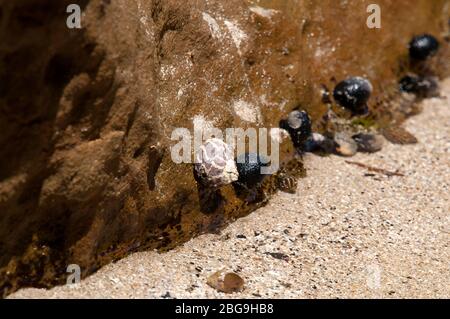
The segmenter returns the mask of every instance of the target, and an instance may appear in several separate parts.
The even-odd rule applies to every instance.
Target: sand
[[[305,157],[308,176],[300,181],[296,194],[278,193],[267,206],[235,222],[218,234],[202,235],[167,253],[161,254],[153,251],[136,253],[104,268],[77,284],[58,287],[49,290],[39,289],[22,289],[9,297],[14,298],[261,298],[450,298],[450,79],[443,84],[443,97],[425,100],[423,113],[408,120],[404,126],[418,138],[419,144],[404,146],[394,145],[387,142],[381,152],[374,154],[358,154],[350,159],[335,156],[321,157],[310,154]],[[226,295],[206,285],[207,277],[221,269],[237,272],[245,281],[244,291]],[[346,163],[346,159],[401,173],[405,176],[386,176]],[[274,258],[270,253],[281,253],[287,256],[281,259]]]

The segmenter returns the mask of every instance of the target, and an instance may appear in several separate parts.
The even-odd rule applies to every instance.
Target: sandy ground
[[[307,155],[308,177],[300,181],[297,194],[278,193],[267,206],[232,224],[219,235],[203,235],[168,253],[144,252],[134,254],[116,263],[108,265],[79,284],[59,287],[50,290],[24,289],[10,296],[12,298],[159,298],[163,297],[186,298],[369,298],[374,297],[393,298],[406,297],[450,298],[450,81],[443,83],[444,99],[430,99],[425,102],[423,113],[409,120],[404,126],[420,140],[418,145],[400,146],[387,143],[381,152],[371,155],[359,154],[350,160],[394,171],[398,170],[406,175],[389,177],[346,163],[346,158],[334,156],[323,158],[313,155]],[[221,269],[235,271],[246,280],[242,293],[226,294],[218,292],[206,284],[207,277]],[[267,253],[283,253],[289,258],[277,259]]]

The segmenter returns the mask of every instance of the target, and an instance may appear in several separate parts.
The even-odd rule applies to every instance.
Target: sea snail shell
[[[217,188],[231,183],[238,180],[239,176],[233,154],[232,148],[222,140],[217,138],[211,138],[206,141],[199,149],[195,155],[196,159],[194,166],[194,175],[197,181],[203,185],[208,187]]]

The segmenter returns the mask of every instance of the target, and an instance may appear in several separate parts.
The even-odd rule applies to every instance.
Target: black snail
[[[338,104],[352,112],[353,115],[359,115],[366,114],[368,111],[367,103],[369,99],[372,92],[372,86],[370,82],[366,79],[361,77],[351,77],[337,84],[334,90],[333,95],[335,100]]]
[[[409,46],[409,54],[412,59],[423,61],[432,56],[435,55],[438,50],[440,45],[438,41],[434,36],[427,34],[416,36],[410,41]]]
[[[247,186],[253,186],[259,183],[264,179],[264,175],[261,170],[265,166],[269,166],[268,160],[264,157],[258,154],[254,153],[247,153],[239,155],[236,159],[236,163],[237,169],[239,176],[238,182]]]
[[[415,94],[421,97],[430,97],[438,95],[439,86],[437,80],[432,77],[422,77],[414,75],[406,75],[400,80],[399,84],[401,92],[411,93]]]
[[[280,127],[286,130],[290,135],[293,142],[294,146],[298,148],[302,148],[306,140],[311,136],[312,132],[311,124],[311,120],[307,112],[304,111],[294,110],[288,116],[286,120],[280,121]]]

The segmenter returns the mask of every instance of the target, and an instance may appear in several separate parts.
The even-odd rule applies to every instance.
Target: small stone
[[[377,152],[381,150],[383,145],[383,139],[380,135],[374,134],[368,134],[361,133],[357,134],[352,136],[352,137],[355,141],[357,144],[357,151],[362,152],[369,153],[373,153]]]
[[[409,53],[411,58],[413,59],[422,61],[436,54],[438,50],[440,45],[437,39],[433,35],[425,34],[414,37],[411,41],[409,45]]]
[[[161,295],[161,298],[166,299],[172,299],[172,297],[170,293],[170,292],[167,291],[164,295]]]
[[[231,293],[238,292],[242,291],[244,287],[244,279],[235,273],[233,272],[226,272],[222,270],[216,272],[210,276],[207,280],[207,284],[213,288],[221,292],[227,293]]]
[[[318,133],[313,133],[305,142],[302,148],[304,152],[323,152],[327,154],[333,153],[336,147],[335,143],[333,140]]]
[[[204,185],[214,189],[231,183],[238,180],[238,172],[231,147],[221,140],[216,138],[213,138],[206,141],[200,148],[196,155],[196,162],[194,165],[194,175],[197,181]]]
[[[362,115],[368,113],[367,103],[371,95],[373,89],[371,83],[367,79],[360,77],[351,77],[337,84],[334,90],[333,95],[335,100],[338,104],[352,112],[353,115]]]
[[[272,257],[276,259],[279,259],[287,262],[288,260],[289,262],[289,256],[283,253],[273,252],[266,252],[266,254],[271,256]]]
[[[358,146],[356,142],[348,135],[345,133],[336,133],[334,138],[334,142],[337,144],[336,149],[337,154],[349,157],[355,155],[357,152]]]
[[[323,142],[325,139],[326,138],[322,135],[318,133],[313,133],[305,142],[303,146],[303,150],[306,152],[312,152],[320,150],[320,147]]]

